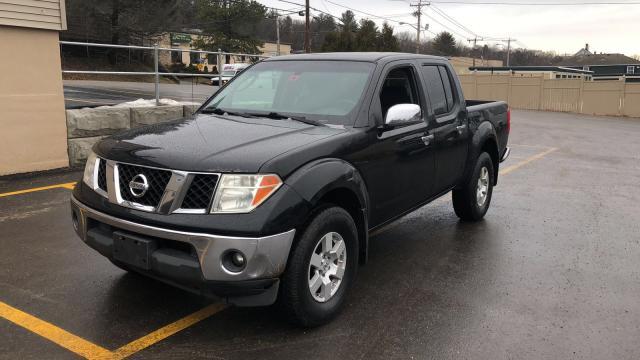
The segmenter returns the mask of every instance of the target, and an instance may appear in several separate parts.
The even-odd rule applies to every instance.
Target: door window
[[[449,109],[447,101],[447,95],[441,74],[438,66],[423,66],[422,69],[430,99],[432,105],[436,116],[443,115],[449,112]]]
[[[380,100],[383,118],[386,118],[387,111],[394,105],[403,104],[413,104],[420,105],[419,98],[417,91],[414,73],[411,67],[402,67],[391,70],[385,79],[383,86],[380,93]]]
[[[447,69],[443,66],[439,66],[440,74],[443,82],[447,104],[447,112],[452,112],[454,105],[454,99],[452,85]]]

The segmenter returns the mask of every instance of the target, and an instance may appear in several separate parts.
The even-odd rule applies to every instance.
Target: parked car
[[[211,80],[211,86],[219,86],[220,80],[222,80],[222,85],[223,85],[234,77],[241,72],[250,66],[250,64],[240,63],[236,64],[228,64],[224,65],[220,76],[212,77]]]
[[[510,112],[505,102],[465,101],[459,82],[449,62],[444,58],[396,53],[342,53],[274,57],[250,67],[217,92],[190,118],[132,130],[100,140],[88,160],[83,178],[76,187],[71,200],[73,223],[81,239],[121,268],[155,278],[193,292],[216,297],[238,306],[266,306],[279,300],[289,318],[305,327],[326,323],[338,313],[354,283],[359,265],[367,262],[370,233],[452,191],[454,212],[464,221],[478,221],[485,216],[492,200],[492,189],[498,183],[499,164],[509,156]]]

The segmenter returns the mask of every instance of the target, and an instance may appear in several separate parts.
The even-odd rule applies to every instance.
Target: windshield
[[[221,75],[224,76],[233,76],[237,73],[236,72],[235,70],[226,70],[228,71],[223,71]]]
[[[374,66],[372,63],[339,61],[268,61],[257,64],[241,73],[210,101],[205,109],[220,109],[231,112],[263,114],[274,113],[302,117],[330,124],[343,125],[354,125],[354,115]]]

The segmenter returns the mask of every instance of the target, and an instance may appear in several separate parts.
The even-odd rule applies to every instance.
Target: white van
[[[227,64],[223,65],[222,71],[221,76],[222,74],[222,85],[223,85],[235,76],[241,72],[245,69],[250,66],[250,64],[242,63],[238,63],[234,64]],[[216,76],[211,79],[211,85],[215,86],[219,85],[220,76]]]

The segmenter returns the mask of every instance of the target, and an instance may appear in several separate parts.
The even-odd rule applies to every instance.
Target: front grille
[[[106,164],[107,164],[106,160],[100,158],[99,161],[98,167],[97,182],[98,188],[104,191],[105,192],[107,192],[107,188],[106,169]]]
[[[166,187],[172,175],[171,171],[143,167],[125,164],[118,164],[120,194],[123,200],[147,206],[157,207],[164,193]],[[133,178],[140,174],[146,176],[149,187],[142,197],[134,197],[130,190],[129,184]]]
[[[214,190],[218,180],[218,175],[196,174],[186,194],[181,206],[182,209],[207,209],[211,202]]]

